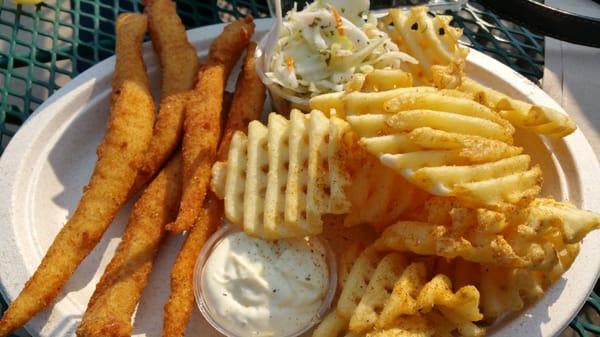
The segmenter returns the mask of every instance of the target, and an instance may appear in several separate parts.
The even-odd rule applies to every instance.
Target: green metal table
[[[114,51],[114,23],[118,13],[143,10],[140,0],[48,0],[36,6],[26,5],[18,6],[8,0],[0,0],[0,155],[10,139],[33,111],[48,97],[72,78],[103,59],[112,55]],[[544,47],[543,37],[499,17],[483,7],[474,0],[458,13],[452,13],[455,25],[464,29],[464,43],[501,61],[538,84],[543,75]],[[209,1],[181,0],[177,2],[180,16],[188,29],[211,24],[230,21],[237,17],[250,14],[257,18],[270,16],[265,0],[221,0]],[[562,335],[566,336],[600,336],[600,285],[596,285],[595,291],[588,300],[585,306]],[[6,301],[0,295],[0,313],[6,308]],[[30,336],[22,329],[14,337]]]

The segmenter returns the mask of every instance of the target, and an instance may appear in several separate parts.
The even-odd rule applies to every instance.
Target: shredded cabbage
[[[399,50],[396,44],[382,31],[378,29],[376,19],[368,12],[369,0],[344,1],[338,0],[327,1],[317,0],[299,12],[296,8],[287,13],[276,45],[266,73],[267,78],[293,94],[304,97],[308,97],[329,92],[342,91],[345,85],[355,73],[363,73],[372,69],[399,68],[402,62],[417,63],[415,59]]]

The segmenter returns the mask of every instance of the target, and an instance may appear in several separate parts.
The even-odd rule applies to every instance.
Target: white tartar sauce
[[[202,281],[202,289],[206,303],[213,319],[231,333],[241,336],[286,336],[297,331],[308,324],[318,311],[326,296],[329,278],[326,251],[322,244],[316,240],[294,239],[271,242],[247,236],[244,232],[235,232],[228,235],[216,244],[205,263]]]

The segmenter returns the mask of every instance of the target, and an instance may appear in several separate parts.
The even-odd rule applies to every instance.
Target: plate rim
[[[112,70],[116,56],[113,55],[83,72],[71,80],[63,87],[55,92],[35,110],[10,141],[0,159],[0,186],[4,186],[9,193],[0,195],[0,218],[6,219],[0,223],[0,230],[5,230],[11,234],[0,236],[0,245],[9,248],[13,258],[19,244],[10,239],[14,236],[12,220],[14,215],[12,209],[15,202],[15,184],[18,180],[18,175],[23,174],[26,155],[31,152],[35,131],[44,126],[53,119],[52,106],[58,102],[69,99],[85,88],[86,84],[94,84],[96,77],[105,76],[107,67]],[[579,128],[573,134],[562,140],[571,153],[576,148],[578,153],[584,153],[573,160],[576,171],[582,178],[581,207],[600,212],[600,206],[593,204],[600,201],[600,176],[586,175],[585,172],[600,172],[600,164],[589,142]],[[521,92],[531,94],[526,97],[534,103],[548,105],[564,114],[568,113],[544,91],[526,78],[501,62],[471,48],[467,61],[483,69],[493,76],[507,82],[512,80],[511,85]],[[552,329],[556,337],[577,314],[594,288],[595,281],[586,289],[585,298],[580,291],[578,297],[584,299],[572,306],[567,315],[551,319],[560,327]],[[187,31],[188,38],[194,42],[215,37],[226,24],[222,23],[195,28]],[[4,283],[0,281],[0,294],[8,305],[20,289],[7,289]],[[273,19],[255,19],[257,33],[266,32],[272,25]],[[594,280],[600,275],[600,256],[594,268]],[[586,241],[592,241],[590,237],[595,236],[600,240],[600,230],[587,236]],[[145,42],[144,53],[152,52],[150,42]],[[0,280],[11,274],[1,270],[9,268],[0,268]],[[27,323],[24,328],[31,336],[35,336]],[[542,303],[548,297],[549,289],[542,299],[535,303]],[[0,252],[0,260],[4,259],[7,248]],[[525,315],[527,309],[518,315]],[[599,186],[594,190],[590,186]]]

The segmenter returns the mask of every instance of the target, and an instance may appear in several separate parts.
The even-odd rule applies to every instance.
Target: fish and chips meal
[[[577,129],[568,114],[519,100],[474,81],[464,69],[469,49],[458,44],[463,31],[451,26],[451,17],[429,13],[427,8],[393,9],[378,18],[369,12],[369,1],[350,2],[318,0],[303,9],[288,11],[265,69],[258,62],[267,46],[252,42],[255,26],[250,16],[229,23],[211,43],[207,58],[200,61],[171,0],[146,0],[144,13],[121,13],[116,23],[116,59],[110,101],[110,117],[92,176],[73,215],[61,229],[38,268],[0,320],[0,337],[5,337],[50,305],[85,257],[93,250],[118,212],[129,199],[136,198],[123,238],[95,289],[76,331],[77,336],[132,336],[133,316],[164,240],[169,234],[186,236],[171,270],[170,296],[164,306],[163,337],[183,337],[195,303],[212,327],[227,336],[292,337],[311,332],[314,337],[366,336],[371,337],[485,336],[487,327],[535,302],[575,262],[583,237],[600,226],[600,215],[542,194],[543,170],[517,139],[522,132],[559,140]],[[142,43],[147,31],[161,67],[160,99],[155,107],[142,54]],[[262,116],[268,87],[275,101],[274,89],[307,102],[307,111],[285,109]],[[233,94],[225,88],[238,60],[242,65]]]

